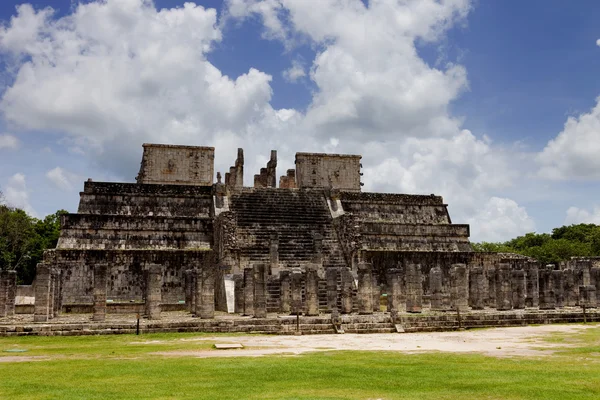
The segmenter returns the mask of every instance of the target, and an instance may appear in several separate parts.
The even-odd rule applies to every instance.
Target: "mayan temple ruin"
[[[92,323],[107,322],[107,315],[140,314],[148,321],[162,321],[166,312],[179,312],[183,322],[155,326],[157,330],[253,331],[283,333],[301,330],[305,332],[386,332],[450,328],[461,323],[472,326],[581,320],[581,309],[558,312],[575,307],[595,308],[600,298],[600,259],[576,259],[559,266],[544,266],[532,259],[512,254],[474,253],[469,241],[469,225],[453,224],[442,196],[361,192],[361,155],[296,153],[294,168],[277,178],[277,151],[272,151],[267,165],[259,170],[251,184],[244,185],[244,152],[239,148],[236,161],[223,176],[217,171],[215,183],[214,147],[144,144],[141,166],[135,183],[85,182],[77,213],[62,216],[62,231],[56,249],[46,251],[31,292],[35,299],[33,322],[52,323],[66,314],[90,313]],[[4,273],[1,286],[4,316],[11,303],[13,314],[16,289],[14,274]],[[118,333],[132,331],[128,328],[104,326]],[[599,318],[592,309],[587,318]]]

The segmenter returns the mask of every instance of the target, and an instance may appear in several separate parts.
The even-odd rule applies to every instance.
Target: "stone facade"
[[[159,319],[164,310],[186,310],[199,320],[213,319],[217,313],[227,311],[261,319],[271,314],[316,316],[331,313],[333,320],[353,313],[375,318],[385,309],[395,322],[399,313],[450,312],[491,309],[499,311],[576,306],[596,307],[600,302],[600,261],[593,259],[575,259],[558,266],[541,267],[535,260],[507,253],[473,253],[469,240],[469,225],[453,224],[442,196],[375,193],[361,192],[360,156],[297,153],[295,170],[288,170],[276,188],[277,156],[274,150],[266,167],[254,178],[254,187],[243,186],[244,152],[240,149],[223,182],[212,183],[214,149],[204,147],[144,145],[144,157],[137,183],[86,182],[80,196],[79,213],[64,215],[57,248],[46,252],[35,285],[35,321],[46,322],[64,312],[88,311],[94,321],[103,321],[110,312],[140,312],[150,319]],[[0,317],[7,314],[12,284],[4,273],[0,282]],[[170,157],[176,157],[175,166],[169,166]]]

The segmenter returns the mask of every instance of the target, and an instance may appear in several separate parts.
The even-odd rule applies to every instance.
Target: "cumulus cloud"
[[[596,106],[589,112],[576,117],[569,117],[562,132],[555,138],[549,141],[541,153],[537,156],[537,160],[540,165],[539,175],[544,178],[556,180],[600,180],[600,159],[598,155],[600,151],[600,98],[598,98]]]
[[[596,44],[596,45],[600,47],[600,39],[597,39]]]
[[[8,122],[26,130],[63,132],[65,144],[123,176],[133,176],[139,164],[140,143],[149,142],[213,145],[217,148],[215,169],[223,171],[234,162],[237,147],[245,147],[247,179],[266,163],[270,149],[278,149],[280,171],[293,167],[294,151],[331,151],[363,154],[366,189],[441,194],[451,204],[454,222],[463,222],[474,214],[480,204],[487,204],[495,192],[509,186],[512,181],[511,165],[502,149],[464,129],[461,118],[450,114],[449,106],[468,86],[467,70],[459,64],[429,65],[418,54],[416,42],[438,43],[448,29],[463,22],[472,8],[469,0],[441,0],[371,1],[367,6],[360,0],[320,0],[317,13],[312,2],[283,0],[228,0],[224,19],[236,21],[260,18],[266,39],[281,41],[291,54],[296,43],[308,43],[316,52],[314,59],[281,72],[291,81],[304,77],[314,83],[313,97],[305,111],[272,108],[271,76],[254,68],[237,77],[227,77],[206,59],[230,25],[217,20],[217,12],[191,3],[179,8],[157,10],[149,0],[105,0],[76,5],[70,15],[57,19],[51,9],[35,10],[30,6],[20,6],[9,24],[0,29],[0,51],[11,56],[15,76],[0,100],[0,108]],[[497,214],[505,222],[512,216],[518,224],[523,216],[517,213]],[[66,186],[59,171],[52,171],[55,181]]]
[[[18,148],[19,144],[19,142],[17,138],[16,137],[9,134],[0,134],[0,150],[5,149],[14,149]]]
[[[73,185],[78,183],[81,181],[81,177],[64,169],[60,167],[56,167],[46,172],[46,177],[58,188],[64,190],[72,190],[74,186]]]
[[[295,82],[302,78],[306,76],[306,73],[304,67],[301,62],[297,60],[293,60],[291,65],[289,69],[283,71],[282,75],[287,81],[291,82]]]
[[[565,221],[564,224],[567,225],[585,223],[600,224],[600,206],[595,206],[591,211],[573,206],[567,210]]]
[[[4,192],[6,203],[11,206],[22,209],[32,216],[37,217],[37,213],[30,204],[29,199],[29,191],[27,187],[25,174],[20,173],[15,173],[9,180]]]
[[[472,236],[483,238],[482,240],[493,242],[500,242],[526,233],[535,231],[535,223],[528,215],[525,209],[512,200],[507,198],[491,197],[485,205],[479,209],[477,213],[467,220],[471,225],[471,232]]]

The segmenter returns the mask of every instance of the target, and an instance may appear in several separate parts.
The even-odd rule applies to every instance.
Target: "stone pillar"
[[[294,271],[291,275],[291,312],[293,315],[297,315],[301,314],[302,310],[302,273]]]
[[[95,264],[93,267],[94,286],[93,287],[93,313],[92,320],[95,321],[101,322],[105,321],[107,308],[106,304],[107,296],[107,274],[108,268],[107,264]],[[50,282],[50,273],[48,279]]]
[[[245,268],[244,271],[244,315],[249,316],[254,316],[254,272],[253,268]]]
[[[538,273],[539,277],[539,309],[554,309],[556,305],[556,298],[554,290],[554,284],[553,279],[552,270],[547,267],[541,269]]]
[[[244,312],[244,294],[243,279],[243,275],[239,274],[235,274],[233,277],[234,283],[234,313],[241,314]]]
[[[372,301],[373,311],[376,312],[380,312],[381,310],[380,301],[381,303],[381,288],[378,282],[376,274],[372,274],[372,295],[373,299]]]
[[[496,272],[496,309],[500,311],[511,310],[513,306],[512,303],[512,277],[511,268],[510,264],[506,263],[502,263],[497,265]]]
[[[443,310],[443,294],[442,275],[442,271],[440,267],[436,266],[437,267],[432,267],[429,273],[429,288],[431,295],[431,311],[439,311]]]
[[[337,311],[338,306],[337,305],[338,295],[337,286],[338,272],[337,268],[327,268],[326,271],[327,296],[327,308],[328,312],[332,312]]]
[[[193,313],[194,311],[192,304],[193,303],[193,299],[194,287],[192,286],[193,282],[193,270],[188,269],[184,271],[185,293],[185,302],[187,311]]]
[[[494,265],[494,267],[490,268],[486,271],[486,277],[488,285],[488,294],[487,303],[488,307],[492,308],[496,308],[496,281],[497,269]]]
[[[51,268],[50,273],[49,303],[48,311],[49,319],[52,319],[54,316],[54,311],[56,296],[56,286],[55,288],[56,282],[56,274],[57,272],[55,268]]]
[[[342,314],[348,314],[352,313],[353,305],[352,295],[352,291],[354,286],[354,278],[348,268],[342,268],[340,272],[341,276],[341,310],[340,310]]]
[[[0,318],[6,317],[6,306],[8,295],[8,284],[7,280],[8,276],[8,271],[0,270]]]
[[[17,283],[17,272],[14,270],[8,270],[6,278],[6,316],[10,317],[15,315],[15,306]]]
[[[467,311],[468,309],[469,286],[467,269],[465,264],[453,264],[450,271],[451,285],[451,301],[453,310]]]
[[[538,264],[534,262],[529,262],[527,266],[526,277],[526,292],[525,307],[539,307],[539,273]]]
[[[387,282],[388,286],[387,291],[387,311],[391,313],[392,312],[399,312],[404,310],[404,307],[401,307],[402,303],[401,298],[401,283],[400,270],[396,268],[392,268],[387,271]]]
[[[564,269],[563,272],[563,279],[564,301],[564,305],[572,307],[577,305],[579,298],[579,285],[576,281],[576,272],[572,269]]]
[[[423,294],[422,277],[421,267],[420,264],[408,264],[406,267],[406,312],[418,313],[422,311],[422,298]]]
[[[253,266],[254,284],[254,293],[253,297],[254,305],[253,309],[255,318],[266,318],[267,314],[267,310],[266,285],[267,283],[266,268],[265,264],[257,264]]]
[[[286,314],[291,313],[291,282],[290,271],[281,271],[280,276],[280,312]]]
[[[215,298],[216,270],[210,265],[204,265],[203,268],[199,269],[197,276],[196,311],[195,316],[203,319],[213,319],[215,311]]]
[[[306,306],[306,316],[315,316],[319,314],[318,293],[318,284],[317,265],[311,265],[306,268],[305,290]]]
[[[600,267],[592,267],[590,270],[590,284],[596,287],[596,291],[597,303],[600,304]]]
[[[525,275],[525,271],[521,270],[512,270],[512,301],[514,309],[525,309],[526,286]]]
[[[564,308],[564,276],[562,270],[553,270],[552,275],[554,286],[554,290],[556,301],[556,307],[560,308]]]
[[[372,303],[373,299],[372,290],[372,264],[364,262],[360,262],[358,266],[358,294],[357,292],[358,310],[359,314],[373,314],[373,307]]]
[[[62,308],[63,295],[62,290],[62,270],[56,267],[55,271],[54,294],[54,298],[53,317],[57,317],[61,314]]]
[[[485,306],[485,302],[487,295],[485,288],[485,278],[484,271],[483,267],[479,266],[473,266],[469,272],[469,304],[473,310],[482,310]]]
[[[596,308],[598,304],[596,294],[596,287],[591,285],[583,285],[579,287],[579,304],[581,307],[592,308]]]
[[[275,233],[270,236],[269,248],[270,272],[272,275],[276,275],[279,271],[279,240],[278,235]]]
[[[162,297],[162,266],[158,264],[149,264],[147,271],[146,293],[145,312],[147,319],[160,319],[160,305]]]
[[[35,293],[34,322],[48,322],[49,314],[50,282],[50,265],[38,262],[36,270]]]

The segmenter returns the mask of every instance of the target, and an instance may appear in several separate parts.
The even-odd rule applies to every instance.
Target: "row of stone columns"
[[[197,268],[185,271],[185,300],[188,310],[193,316],[204,319],[210,319],[214,318],[215,312],[215,298],[216,272],[214,268]]]
[[[17,282],[16,277],[17,275],[15,270],[2,270],[0,273],[0,318],[9,316],[13,316],[15,313],[15,306],[16,290]]]

